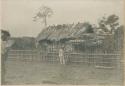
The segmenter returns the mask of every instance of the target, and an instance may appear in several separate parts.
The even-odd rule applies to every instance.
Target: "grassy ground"
[[[92,65],[82,64],[78,64],[74,63],[66,65],[62,65],[58,63],[52,63],[32,62],[14,61],[7,61],[6,68],[7,72],[6,73],[6,84],[69,84],[76,85],[81,84],[79,85],[84,85],[89,84],[87,85],[96,84],[100,84],[104,85],[106,84],[117,85],[121,85],[122,83],[122,73],[120,68],[119,67],[114,69],[98,69],[96,68]]]

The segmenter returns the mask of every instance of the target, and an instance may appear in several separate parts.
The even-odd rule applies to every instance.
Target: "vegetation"
[[[118,50],[122,50],[124,46],[123,47],[124,43],[124,26],[119,26],[117,30],[115,30],[114,38],[115,40],[114,39],[115,43],[114,46],[115,44],[115,49]]]
[[[35,49],[35,38],[29,37],[22,37],[18,38],[11,38],[11,40],[14,40],[14,43],[12,47],[10,48],[13,49],[18,49],[16,50],[20,49],[18,50],[24,50]]]
[[[3,41],[7,41],[10,36],[11,36],[9,32],[5,30],[1,30],[1,38]]]
[[[34,18],[33,16],[34,20],[35,21],[41,19],[42,19],[42,21],[46,27],[47,25],[47,18],[52,16],[53,14],[53,10],[47,6],[42,6],[39,10],[39,11],[36,15]]]
[[[101,17],[103,18],[99,21],[99,28],[103,29],[105,32],[113,33],[117,28],[119,25],[119,21],[118,23],[119,17],[114,14],[113,14],[107,17],[103,16],[105,17]]]
[[[94,33],[94,28],[92,26],[89,22],[85,22],[84,25],[85,26],[86,26],[87,30],[86,28],[86,33]]]
[[[83,40],[85,41],[74,45],[75,48],[79,48],[79,50],[85,50],[85,47],[88,51],[88,49],[92,50],[91,49],[97,48],[97,47],[102,49],[102,51],[111,53],[112,52],[115,50],[120,50],[122,48],[123,44],[123,40],[124,30],[123,32],[124,27],[120,25],[118,21],[119,21],[119,17],[113,14],[106,17],[102,17],[98,24],[94,27],[93,25],[88,22],[80,23],[79,22],[76,24],[69,24],[55,25],[46,27],[38,36],[37,39],[40,43],[40,41],[44,42],[47,41],[46,44],[49,40],[49,42],[58,42],[63,40],[63,42],[64,43],[65,43],[64,41],[76,40]],[[99,32],[99,34],[96,33]],[[102,31],[99,31],[100,30]],[[81,47],[78,47],[79,46]]]
[[[124,36],[123,38],[124,34],[124,26],[120,25],[119,22],[119,17],[117,15],[113,14],[111,15],[110,15],[107,17],[102,17],[102,18],[99,23],[99,27],[98,28],[102,29],[105,33],[112,34],[108,36],[107,36],[104,41],[104,46],[105,50],[111,51],[116,50],[121,50],[123,47],[123,42]]]
[[[97,26],[94,27],[93,25],[88,22],[74,24],[70,24],[54,25],[46,27],[45,28],[38,36],[36,39],[31,37],[14,38],[10,38],[15,41],[14,45],[10,48],[15,49],[32,49],[36,48],[35,44],[36,40],[39,42],[44,41],[45,44],[45,40],[46,41],[50,43],[53,42],[57,42],[61,41],[61,42],[65,43],[65,41],[76,40],[76,39],[80,40],[84,40],[84,44],[83,42],[79,43],[80,48],[78,49],[84,50],[85,46],[84,48],[85,45],[87,49],[88,48],[90,47],[90,48],[94,47],[103,46],[101,47],[105,50],[111,51],[115,49],[115,50],[119,50],[123,48],[123,46],[124,26],[121,26],[118,21],[119,21],[119,17],[113,14],[106,17],[102,17]],[[40,10],[34,18],[39,19],[41,18],[46,19],[45,17],[47,17],[51,16],[53,12],[51,8],[45,6],[41,8],[40,9]],[[8,31],[2,30],[0,31],[5,34],[0,37],[4,40],[8,39],[6,38],[9,37],[10,37],[10,33]],[[105,34],[99,33],[101,34],[96,34],[99,29],[101,29],[104,33]],[[46,20],[44,20],[45,25],[47,24]],[[78,45],[77,43],[76,47]]]

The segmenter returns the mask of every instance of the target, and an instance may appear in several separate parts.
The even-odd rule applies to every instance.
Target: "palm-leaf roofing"
[[[59,41],[64,39],[68,39],[72,38],[70,39],[75,38],[82,37],[82,35],[86,33],[86,29],[90,28],[89,25],[91,24],[85,23],[77,23],[79,24],[74,25],[76,24],[66,24],[60,25],[54,26],[56,25],[51,26],[47,26],[49,27],[43,29],[39,35],[37,37],[37,41],[45,40],[54,41]]]
[[[108,33],[101,34],[103,33],[99,34],[95,33],[97,32],[88,32],[87,33],[88,29],[92,28],[90,29],[95,29],[91,27],[90,24],[86,23],[79,23],[77,24],[66,24],[60,25],[54,26],[56,25],[50,26],[48,27],[43,29],[36,39],[38,42],[42,42],[46,40],[46,41],[50,41],[52,42],[57,41],[55,42],[59,41],[63,41],[62,40],[69,42],[70,43],[80,44],[78,43],[86,44],[86,46],[94,46],[103,45],[104,42],[106,38],[112,36],[112,34],[106,34]]]

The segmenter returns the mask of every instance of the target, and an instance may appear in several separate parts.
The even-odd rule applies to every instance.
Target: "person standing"
[[[1,84],[5,84],[5,75],[6,71],[5,68],[5,64],[7,57],[8,47],[11,46],[7,44],[8,39],[9,41],[10,36],[9,32],[4,30],[1,30]]]
[[[59,50],[59,59],[61,64],[65,64],[65,59],[64,52],[64,48],[62,46]]]

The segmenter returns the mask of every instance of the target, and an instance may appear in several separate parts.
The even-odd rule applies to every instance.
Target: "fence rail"
[[[77,62],[81,63],[80,62],[92,64],[101,64],[105,65],[109,64],[108,65],[112,64],[113,65],[119,61],[121,60],[121,54],[119,53],[87,53],[89,54],[79,53],[74,52],[70,53],[65,53],[65,55],[66,61],[71,62]],[[16,60],[31,61],[42,61],[55,62],[59,62],[58,52],[48,52],[48,53],[36,50],[10,50],[8,53],[8,57],[11,61],[12,59],[14,60],[18,59]]]

